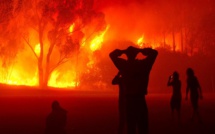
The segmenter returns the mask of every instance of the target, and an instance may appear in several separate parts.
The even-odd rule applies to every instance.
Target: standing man
[[[147,90],[150,72],[158,53],[156,50],[149,48],[140,49],[132,46],[130,46],[125,50],[121,50],[117,49],[113,51],[109,55],[114,64],[121,73],[122,77],[122,80],[125,85],[126,97],[126,110],[127,128],[128,134],[133,134],[137,133],[136,130],[137,130],[139,134],[147,134],[148,132],[148,110],[145,98],[146,93],[147,95]],[[139,60],[136,57],[138,53],[142,53],[147,58]],[[127,56],[127,60],[120,58],[121,54],[126,54]]]

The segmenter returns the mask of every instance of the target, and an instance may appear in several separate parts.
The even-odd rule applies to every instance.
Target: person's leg
[[[197,116],[198,119],[198,98],[196,97],[191,97],[191,101],[193,110],[193,113],[191,119],[193,122]]]
[[[119,103],[119,123],[118,134],[123,134],[124,123],[123,112],[122,106],[120,105],[123,105]]]
[[[193,107],[194,111],[194,113],[196,117],[197,118],[199,123],[202,123],[202,119],[199,112],[198,97],[195,101],[195,103]]]
[[[174,121],[174,101],[172,97],[170,102],[171,114],[171,120]]]
[[[138,113],[137,116],[138,114],[137,120],[138,118],[137,126],[139,134],[148,134],[149,130],[148,121],[148,110],[145,98],[142,99],[138,102],[140,102],[139,105]]]
[[[118,134],[123,134],[124,127],[123,124],[124,123],[121,119],[121,117],[119,117],[119,123]]]
[[[181,115],[180,108],[178,108],[176,109],[177,113],[177,122],[179,126],[181,123]]]
[[[126,117],[126,110],[125,101],[122,101],[118,104],[120,104],[119,107],[119,124],[118,133],[120,134],[124,134],[127,123],[125,122],[127,122]]]
[[[181,123],[181,98],[180,98],[178,99],[177,100],[177,104],[176,108],[177,112],[178,122],[179,126]]]
[[[132,118],[128,118],[127,123],[127,134],[136,134],[136,124],[134,119]]]
[[[126,115],[127,123],[126,121],[127,125],[127,134],[135,134],[136,132],[136,112],[135,114],[136,108],[136,102],[131,98],[130,97],[127,101],[126,108]]]

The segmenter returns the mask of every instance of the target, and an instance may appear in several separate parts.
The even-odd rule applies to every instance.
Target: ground
[[[51,110],[51,104],[53,100],[58,100],[62,106],[68,111],[67,134],[117,134],[118,118],[118,111],[117,107],[118,103],[117,92],[110,92],[104,91],[100,92],[92,91],[69,91],[49,90],[7,89],[0,89],[0,134],[43,134],[45,126],[45,120],[48,114]],[[203,120],[203,124],[199,124],[198,122],[190,122],[190,119],[192,111],[189,99],[187,102],[183,97],[182,104],[182,122],[179,127],[176,122],[171,120],[170,109],[169,103],[171,94],[148,94],[146,98],[147,100],[149,112],[149,118],[150,134],[156,134],[160,133],[169,134],[175,133],[176,134],[215,134],[215,94],[209,94],[208,92],[200,102],[200,110]]]

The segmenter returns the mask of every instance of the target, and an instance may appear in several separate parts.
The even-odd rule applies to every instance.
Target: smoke
[[[106,18],[107,23],[110,25],[109,33],[107,33],[108,37],[107,36],[107,40],[129,40],[133,41],[138,39],[138,38],[144,34],[148,39],[153,37],[150,37],[150,34],[153,30],[155,20],[154,13],[146,9],[145,9],[143,5],[139,5],[136,3],[129,3],[131,4],[123,5],[117,5],[105,8],[104,11]]]

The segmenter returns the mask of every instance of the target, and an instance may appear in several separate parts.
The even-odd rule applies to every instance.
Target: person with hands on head
[[[116,49],[109,54],[110,57],[117,69],[118,69],[122,76],[122,82],[124,83],[126,96],[126,110],[127,130],[127,134],[136,134],[138,130],[138,134],[147,134],[148,132],[148,110],[145,98],[145,96],[147,93],[148,84],[150,72],[153,65],[158,54],[159,53],[155,50],[151,48],[144,48],[142,49],[131,46],[130,45],[127,49],[123,50]],[[141,60],[136,59],[138,52],[147,57],[144,59],[139,59]],[[126,54],[127,58],[127,60],[120,57],[122,54]]]

